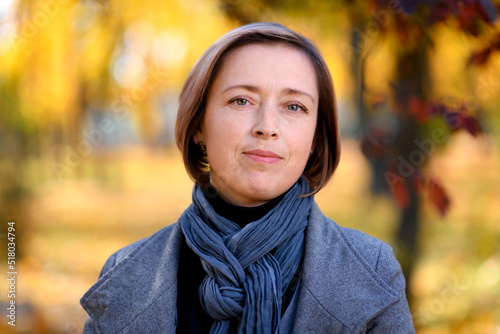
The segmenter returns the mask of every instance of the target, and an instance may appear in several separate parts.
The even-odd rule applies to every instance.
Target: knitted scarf
[[[274,334],[279,332],[282,298],[301,261],[304,245],[304,232],[308,222],[309,213],[314,196],[300,197],[298,195],[310,192],[307,181],[301,177],[280,202],[263,217],[241,228],[235,223],[215,213],[199,187],[195,186],[193,190],[193,203],[181,216],[180,223],[188,245],[200,258],[207,275],[200,286],[200,297],[203,308],[214,320],[210,333],[222,334],[233,333],[267,333]]]

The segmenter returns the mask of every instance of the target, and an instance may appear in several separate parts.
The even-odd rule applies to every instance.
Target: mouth
[[[249,158],[256,162],[270,164],[278,162],[282,160],[283,158],[279,155],[271,151],[257,150],[250,150],[252,151],[247,151],[243,152],[244,155]]]

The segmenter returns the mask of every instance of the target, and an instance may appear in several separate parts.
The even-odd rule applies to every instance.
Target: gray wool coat
[[[314,202],[305,239],[305,252],[303,260],[301,282],[294,294],[298,294],[293,320],[288,332],[296,334],[315,333],[415,333],[405,294],[405,281],[398,263],[390,246],[359,231],[341,227],[325,216]],[[88,314],[84,333],[175,333],[176,321],[177,273],[180,247],[183,236],[179,223],[175,223],[166,227],[149,237],[126,247],[113,254],[105,264],[98,280],[81,299],[81,304]]]

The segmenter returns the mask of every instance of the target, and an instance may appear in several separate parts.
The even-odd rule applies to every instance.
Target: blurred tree
[[[38,163],[42,157],[48,161],[65,161],[67,169],[80,170],[75,167],[76,155],[67,158],[69,148],[76,147],[81,138],[81,130],[86,118],[90,101],[100,101],[105,99],[109,88],[109,72],[107,68],[117,31],[110,20],[106,20],[104,8],[92,5],[86,12],[82,13],[83,6],[79,2],[33,1],[20,0],[11,4],[11,10],[3,13],[2,23],[11,27],[11,34],[2,40],[0,76],[0,143],[1,149],[0,162],[2,177],[0,200],[3,204],[0,210],[0,218],[3,224],[10,220],[17,220],[17,238],[22,241],[22,234],[29,229],[30,221],[28,206],[32,190],[44,180],[50,179],[54,171]],[[77,22],[71,20],[88,13],[94,9],[95,20],[91,28],[99,31],[105,24],[111,45],[99,45],[99,40],[94,39],[91,45],[93,49],[85,55],[88,45],[84,45],[87,40],[79,41]],[[20,260],[22,255],[21,247],[17,255]]]
[[[480,107],[477,99],[471,104],[465,99],[451,104],[432,100],[433,92],[432,82],[429,78],[430,74],[429,61],[438,25],[445,24],[477,38],[491,39],[488,56],[496,49],[500,35],[495,34],[494,22],[497,20],[498,6],[487,0],[448,1],[444,0],[416,1],[374,0],[369,2],[371,15],[365,26],[367,31],[370,24],[387,38],[395,38],[398,46],[395,51],[395,72],[392,96],[383,97],[383,102],[390,104],[398,125],[393,131],[372,125],[370,121],[365,121],[362,143],[363,150],[373,166],[382,166],[382,168],[373,168],[373,178],[376,182],[381,179],[386,180],[377,184],[386,186],[401,209],[397,239],[400,260],[406,277],[411,280],[412,271],[417,258],[417,247],[420,219],[420,199],[423,192],[442,216],[446,214],[450,204],[446,191],[435,178],[426,174],[423,167],[432,156],[437,146],[445,145],[452,133],[463,128],[475,137],[484,130],[479,121]],[[375,97],[365,94],[361,103],[366,105],[374,114],[381,105],[380,97]],[[472,55],[471,61],[477,64],[484,64],[487,60],[487,56]],[[363,47],[359,41],[352,46],[359,49]]]
[[[497,20],[499,4],[488,0],[376,0],[365,1],[347,0],[290,1],[276,0],[269,2],[261,0],[246,2],[227,0],[220,0],[221,7],[227,15],[241,24],[276,18],[279,12],[306,17],[325,17],[330,15],[330,22],[335,22],[336,11],[345,11],[350,21],[350,44],[340,46],[349,59],[355,82],[356,105],[360,118],[360,133],[363,152],[369,160],[372,170],[372,190],[376,193],[390,193],[401,210],[395,246],[406,277],[410,280],[413,268],[417,258],[417,244],[420,220],[420,198],[427,197],[441,215],[447,214],[450,202],[446,191],[437,179],[426,174],[424,167],[438,146],[444,146],[454,132],[464,129],[474,136],[480,135],[484,130],[479,121],[480,107],[478,99],[446,102],[433,99],[433,90],[429,64],[435,36],[439,25],[445,25],[474,38],[488,41],[484,47],[471,55],[468,64],[484,65],[495,52],[500,51],[500,34],[494,24]],[[395,71],[391,81],[392,91],[388,94],[370,90],[366,83],[367,63],[382,41],[390,41]],[[274,10],[274,16],[269,14],[270,9]],[[407,292],[411,302],[411,291]]]
[[[38,230],[32,224],[35,213],[29,200],[46,191],[45,186],[57,188],[79,188],[81,179],[101,182],[100,186],[120,186],[122,160],[118,159],[110,146],[134,143],[144,144],[148,147],[171,144],[162,135],[165,128],[173,128],[173,116],[166,114],[176,110],[174,99],[190,68],[199,55],[219,36],[228,29],[229,22],[211,1],[185,0],[145,1],[122,0],[0,0],[0,247],[0,254],[6,252],[7,221],[16,220],[16,261],[31,267],[34,262],[33,253],[27,253]],[[18,301],[27,305],[41,299],[22,292]],[[33,328],[22,327],[26,332],[46,332],[38,322],[32,321]],[[61,328],[51,328],[50,332],[62,332]],[[66,231],[71,227],[64,225],[59,230]],[[26,316],[33,319],[36,311]],[[49,260],[37,258],[42,263]],[[68,198],[67,204],[76,199]],[[45,266],[45,273],[52,271]],[[37,280],[33,277],[25,282]],[[53,299],[47,295],[44,300]]]
[[[29,194],[40,185],[52,180],[63,181],[75,177],[93,177],[105,182],[111,179],[105,172],[108,150],[102,149],[108,137],[118,138],[120,125],[130,123],[139,140],[149,145],[158,145],[163,127],[173,127],[164,123],[161,114],[165,95],[175,95],[194,60],[212,40],[226,30],[226,20],[215,14],[217,9],[208,3],[203,5],[189,1],[181,2],[173,0],[143,3],[129,0],[10,0],[0,6],[0,174],[0,218],[2,226],[10,220],[17,220],[20,234],[29,228]],[[119,171],[113,171],[111,180],[119,177]]]

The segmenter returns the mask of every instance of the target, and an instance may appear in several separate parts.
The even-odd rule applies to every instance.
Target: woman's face
[[[318,90],[315,71],[307,56],[294,48],[281,44],[251,44],[233,50],[226,58],[208,93],[205,115],[201,128],[194,137],[195,142],[205,142],[210,169],[210,182],[222,198],[232,204],[243,206],[258,206],[280,195],[290,188],[302,175],[311,152],[318,114]]]

